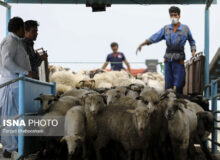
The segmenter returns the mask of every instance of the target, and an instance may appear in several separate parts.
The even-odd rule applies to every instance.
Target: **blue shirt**
[[[126,59],[123,53],[120,52],[119,51],[115,57],[113,53],[109,54],[108,55],[106,61],[111,63],[111,69],[116,71],[120,71],[120,70],[124,69],[123,66],[123,61]]]
[[[156,43],[164,39],[166,42],[167,47],[165,56],[164,57],[164,58],[178,60],[183,60],[185,59],[185,55],[184,48],[186,41],[188,41],[192,50],[196,50],[196,46],[190,30],[188,26],[181,23],[176,32],[174,32],[172,24],[165,26],[156,33],[151,36],[147,41],[150,43],[148,44]]]

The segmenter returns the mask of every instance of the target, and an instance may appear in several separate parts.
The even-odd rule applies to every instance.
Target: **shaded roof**
[[[111,4],[206,4],[206,0],[104,0],[102,1],[97,1],[99,2],[103,2]],[[5,0],[5,2],[10,3],[30,3],[35,4],[39,3],[52,4],[86,4],[87,1],[91,2],[91,3],[96,1],[93,0]],[[214,4],[218,3],[217,2],[217,0],[214,0],[213,3]]]
[[[209,66],[210,80],[211,83],[211,80],[214,80],[220,77],[220,46],[218,50],[217,51],[217,52],[213,58]],[[220,83],[219,81],[218,85],[219,93],[220,91]]]

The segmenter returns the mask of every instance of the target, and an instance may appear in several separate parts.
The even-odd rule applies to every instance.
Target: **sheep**
[[[65,69],[60,66],[53,65],[49,65],[48,69],[49,67],[49,76],[50,78],[52,74],[59,71],[64,71]]]
[[[106,71],[99,69],[95,69],[97,70],[93,70],[89,72],[89,77],[92,78],[97,74],[106,72]]]
[[[204,112],[204,110],[198,105],[197,104],[185,99],[176,99],[172,97],[173,99],[168,102],[168,108],[165,114],[168,120],[168,128],[172,143],[174,151],[174,158],[177,159],[187,159],[187,151],[190,150],[191,155],[194,150],[194,145],[195,143],[199,143],[207,157],[208,158],[210,158],[210,155],[207,148],[206,149],[205,143],[210,133],[213,126],[212,126],[214,122],[214,119],[212,114],[208,112]],[[204,128],[204,127],[204,122],[206,122],[205,126],[206,125],[211,127]]]
[[[71,158],[73,154],[74,154],[77,147],[82,143],[83,147],[83,156],[87,155],[86,154],[85,139],[85,122],[84,107],[80,106],[74,106],[66,113],[64,127],[64,137],[60,140],[61,142],[66,141],[68,150],[69,158]]]
[[[125,97],[121,97],[119,98],[111,104],[111,106],[115,105],[122,106],[136,106],[137,102],[138,101],[133,98],[128,96],[123,96]]]
[[[93,114],[98,114],[105,106],[106,108],[106,96],[104,95],[99,94],[95,93],[87,93],[89,94],[85,94],[81,99],[81,102],[84,107],[86,113],[89,112]]]
[[[62,95],[60,96],[62,97],[67,96],[71,96],[75,97],[80,98],[87,93],[96,92],[94,91],[90,90],[92,91],[85,89],[79,89],[73,88],[75,89],[72,89],[66,92]]]
[[[40,100],[42,105],[41,104],[42,112],[50,112],[52,111],[57,112],[61,115],[65,115],[68,110],[73,106],[80,105],[80,100],[78,98],[70,96],[66,96],[58,98],[54,98],[54,96],[50,95],[42,95],[41,93],[40,97],[35,98],[35,100]]]
[[[145,87],[140,94],[139,98],[138,96],[137,99],[141,100],[146,103],[150,103],[148,105],[154,106],[158,104],[159,102],[159,95],[157,91],[153,88],[147,87]]]
[[[51,75],[50,80],[50,82],[56,82],[57,84],[61,84],[69,86],[73,88],[75,88],[77,81],[76,83],[74,74],[70,73],[72,72],[66,71],[58,71],[60,72],[55,72],[55,73]]]
[[[145,73],[141,75],[136,76],[138,77],[138,78],[143,80],[149,87],[153,87],[154,88],[159,92],[163,92],[164,90],[165,83],[164,79],[161,75],[157,73],[152,73],[149,72]]]
[[[139,107],[135,108],[131,107],[127,108],[123,106],[110,106],[112,107],[108,107],[96,117],[97,127],[97,137],[94,143],[97,157],[96,156],[97,160],[101,160],[100,150],[110,141],[110,139],[120,142],[123,146],[126,151],[128,151],[129,156],[129,160],[132,158],[132,152],[138,150],[142,151],[143,153],[142,160],[146,159],[146,153],[148,145],[148,140],[150,132],[149,127],[149,120],[150,116],[154,109],[155,108]]]
[[[81,81],[87,81],[91,80],[87,72],[89,71],[80,71],[75,74],[74,75],[74,80],[76,84],[75,86],[79,88],[80,88],[82,84]]]
[[[96,81],[96,88],[103,87],[109,88],[111,86],[125,86],[131,84],[130,77],[131,77],[127,72],[123,71],[112,71],[110,72],[106,72],[98,74],[95,75],[93,79]]]
[[[35,98],[34,100],[39,100],[41,104],[41,110],[45,111],[46,110],[50,107],[49,106],[52,102],[53,101],[58,101],[59,97],[60,96],[55,96],[51,94],[46,95],[42,94],[40,94],[40,96]]]
[[[128,88],[134,91],[136,91],[140,93],[144,88],[146,86],[138,83],[133,83],[129,85]]]
[[[95,87],[95,80],[81,80],[79,83],[78,87],[81,88],[87,88],[94,89]]]
[[[106,93],[107,97],[107,103],[108,105],[115,102],[115,101],[121,97],[127,96],[126,95],[128,90],[126,89],[128,88],[122,87],[118,87],[107,91]]]
[[[61,84],[57,83],[56,86],[56,93],[57,95],[61,95],[66,92],[72,89],[72,87],[64,84]]]
[[[188,109],[185,104],[180,102],[177,100],[174,101],[170,103],[174,103],[172,105],[168,107],[167,111],[165,113],[166,117],[168,121],[168,129],[171,140],[172,145],[174,154],[173,155],[175,160],[187,160],[187,153],[190,142],[190,136],[194,135],[196,131],[197,125],[197,118],[196,113]]]
[[[195,138],[193,139],[195,144],[196,142],[200,144],[202,150],[205,154],[206,158],[209,160],[213,160],[213,158],[208,148],[207,147],[206,143],[208,139],[208,137],[214,130],[214,121],[215,121],[213,113],[206,111],[202,111],[197,113],[197,130]]]
[[[102,82],[102,81],[98,83],[96,83],[96,88],[110,88],[114,86],[112,84],[107,82]]]

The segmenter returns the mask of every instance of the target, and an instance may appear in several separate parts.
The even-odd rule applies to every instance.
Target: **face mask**
[[[171,22],[172,24],[176,24],[179,23],[179,19],[177,18],[171,18]]]

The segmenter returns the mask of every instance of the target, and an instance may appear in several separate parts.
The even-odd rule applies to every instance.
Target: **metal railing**
[[[205,87],[205,91],[207,88],[211,88],[211,97],[210,95],[211,103],[211,109],[214,115],[214,119],[217,120],[218,118],[217,114],[220,113],[220,111],[217,110],[217,105],[218,97],[220,97],[220,94],[218,94],[218,82],[220,82],[220,78],[219,78],[215,80],[212,80],[210,84],[206,86]],[[220,143],[218,143],[218,132],[220,129],[218,126],[218,121],[215,121],[214,124],[214,130],[212,134],[212,139],[209,139],[210,142],[211,140],[212,148],[212,153],[215,154],[219,151],[217,149],[218,145],[220,148]]]

